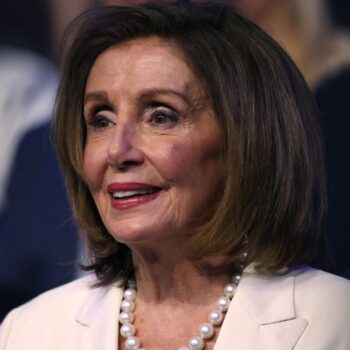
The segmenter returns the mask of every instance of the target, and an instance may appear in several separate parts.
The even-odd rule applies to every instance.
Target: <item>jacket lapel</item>
[[[279,276],[264,276],[255,273],[254,269],[251,265],[244,272],[236,293],[232,301],[219,334],[214,350],[231,350],[235,349],[246,350],[289,350],[294,347],[307,325],[307,321],[296,317],[294,301],[294,274]],[[79,310],[75,315],[75,319],[62,323],[60,329],[60,339],[58,349],[63,350],[74,350],[78,349],[91,350],[99,349],[110,350],[117,350],[118,338],[118,316],[123,290],[114,285],[109,287],[97,288],[90,290],[82,301]]]
[[[70,350],[82,349],[87,350],[103,349],[106,350],[113,350],[117,349],[118,339],[118,317],[120,304],[122,297],[122,289],[114,286],[97,288],[91,290],[88,296],[82,303],[82,305],[76,315],[75,319],[62,325],[64,329],[62,333],[64,335],[61,340],[59,349]]]
[[[244,350],[252,349],[267,350],[289,350],[293,348],[307,325],[307,320],[296,318],[294,300],[294,276],[291,274],[280,276],[264,276],[255,273],[253,266],[249,266],[244,272],[241,280],[226,316],[216,343],[215,350],[232,350],[236,348]]]

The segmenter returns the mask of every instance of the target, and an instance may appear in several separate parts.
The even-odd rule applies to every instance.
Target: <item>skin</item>
[[[135,326],[144,346],[153,349],[176,348],[187,343],[188,338],[197,332],[197,326],[206,320],[207,314],[214,306],[216,300],[222,293],[223,286],[230,280],[226,270],[220,268],[223,257],[214,257],[195,264],[184,256],[186,237],[193,221],[200,222],[215,202],[220,190],[223,162],[219,127],[201,84],[174,43],[155,37],[132,40],[108,49],[98,57],[89,75],[86,88],[84,113],[87,127],[87,141],[84,156],[84,170],[88,185],[105,226],[115,239],[128,245],[132,252],[138,290]],[[159,187],[161,191],[156,199],[131,209],[119,210],[111,206],[111,196],[107,189],[108,184],[118,182],[137,182]],[[203,262],[215,268],[215,274],[201,268]],[[205,348],[212,349],[213,341]]]

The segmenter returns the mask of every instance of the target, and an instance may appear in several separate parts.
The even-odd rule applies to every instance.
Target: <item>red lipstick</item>
[[[157,198],[160,192],[161,188],[153,185],[142,183],[130,182],[125,183],[112,183],[107,186],[107,190],[111,196],[111,205],[115,208],[119,210],[126,210],[144,204],[153,200]]]

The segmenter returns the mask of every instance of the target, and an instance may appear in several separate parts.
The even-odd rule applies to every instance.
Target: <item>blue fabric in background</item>
[[[340,71],[338,74],[327,79],[317,88],[315,96],[319,110],[325,138],[325,146],[326,165],[328,180],[328,197],[329,203],[328,220],[326,230],[326,234],[331,250],[335,264],[332,270],[332,272],[350,279],[350,154],[350,68]]]
[[[76,274],[76,264],[78,253],[78,237],[71,218],[71,214],[62,177],[54,150],[49,138],[49,125],[44,125],[28,132],[20,143],[10,177],[9,194],[6,207],[0,216],[0,321],[10,309],[28,300],[46,290],[67,282],[74,278]]]

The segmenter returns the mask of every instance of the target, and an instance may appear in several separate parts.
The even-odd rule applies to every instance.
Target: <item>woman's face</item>
[[[116,240],[129,244],[150,240],[178,237],[191,221],[206,213],[215,203],[222,180],[223,162],[221,152],[221,138],[217,122],[199,81],[172,42],[153,37],[134,40],[108,49],[98,57],[89,75],[86,88],[84,113],[87,129],[87,138],[84,156],[84,170],[88,185],[105,226]]]

